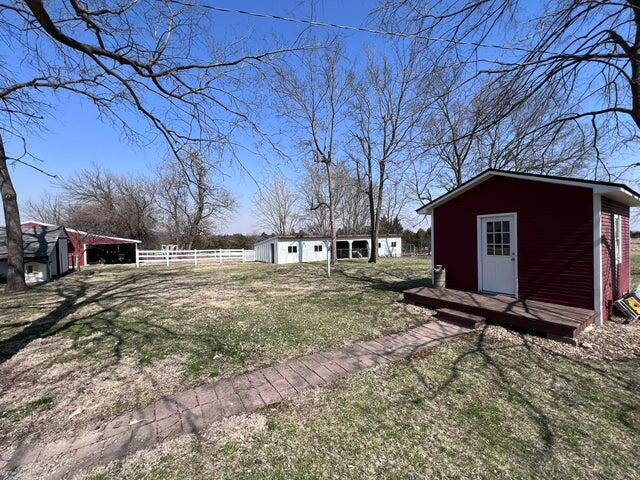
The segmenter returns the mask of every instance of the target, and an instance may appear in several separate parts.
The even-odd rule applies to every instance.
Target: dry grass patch
[[[474,335],[437,348],[410,361],[360,373],[332,388],[315,391],[265,413],[266,423],[261,419],[256,430],[243,417],[232,427],[211,427],[214,434],[192,439],[188,445],[156,456],[152,465],[138,463],[134,472],[116,464],[88,478],[93,480],[120,479],[128,480],[229,478],[240,479],[306,478],[489,478],[494,479],[640,478],[640,460],[635,449],[640,439],[640,357],[634,353],[610,360],[593,352],[603,352],[606,336],[592,335],[593,348],[585,349],[491,326]],[[631,343],[640,330],[640,323],[626,326],[611,324],[610,331]]]
[[[33,288],[18,295],[0,295],[0,448],[13,448],[18,442],[69,436],[91,424],[111,418],[117,413],[150,403],[165,394],[174,393],[203,382],[227,376],[281,359],[405,329],[428,318],[424,310],[397,303],[404,285],[424,283],[429,267],[423,260],[401,259],[372,265],[361,262],[342,262],[329,280],[321,264],[275,266],[262,264],[156,266],[138,269],[126,266],[99,267]],[[391,268],[393,280],[386,279]]]

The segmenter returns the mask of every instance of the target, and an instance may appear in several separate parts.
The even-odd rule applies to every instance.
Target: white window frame
[[[512,255],[511,248],[512,243],[510,240],[508,243],[509,249],[509,253],[505,255],[503,251],[505,244],[502,239],[502,235],[506,233],[511,239],[512,231],[505,232],[503,229],[504,227],[503,223],[512,224],[508,221],[502,220],[491,220],[486,222],[488,230],[489,223],[493,224],[492,225],[492,229],[490,233],[487,229],[487,235],[492,234],[492,236],[498,233],[501,237],[501,242],[496,244],[495,240],[490,243],[486,239],[486,234],[482,240],[486,246],[486,250],[483,250],[483,254],[489,256],[495,256],[499,257]],[[495,251],[493,253],[489,253],[488,250],[490,245],[494,247],[500,247],[500,254],[496,254]],[[500,233],[496,230],[495,226],[497,223],[501,223]]]
[[[618,214],[614,214],[613,219],[613,227],[614,245],[615,265],[617,266],[622,263],[622,217]]]

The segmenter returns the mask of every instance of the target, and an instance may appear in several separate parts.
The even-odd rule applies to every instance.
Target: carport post
[[[139,252],[137,242],[135,245],[135,252],[136,264],[136,268],[139,268]]]

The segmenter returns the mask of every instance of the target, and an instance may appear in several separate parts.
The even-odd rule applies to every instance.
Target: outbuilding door
[[[478,223],[479,238],[478,269],[479,291],[507,294],[517,296],[517,258],[515,249],[516,243],[517,225],[515,213],[506,215],[478,216]]]

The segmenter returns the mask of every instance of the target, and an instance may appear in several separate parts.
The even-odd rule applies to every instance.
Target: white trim
[[[482,292],[483,289],[482,272],[482,216],[477,214],[476,226],[477,252],[477,288],[478,292]]]
[[[431,280],[432,286],[435,286],[434,281],[435,276],[434,273],[436,267],[435,254],[435,230],[434,226],[435,222],[434,223],[435,217],[435,210],[431,210],[430,214],[431,216],[430,236],[431,246],[431,265],[432,269],[431,276]]]
[[[431,238],[431,252],[432,268],[435,268],[435,226],[434,228],[435,222],[434,223],[435,215],[435,210],[432,210],[431,215],[431,228],[430,232]]]
[[[613,198],[624,203],[624,200],[617,198],[621,195],[625,195],[632,198],[626,203],[629,206],[640,206],[640,198],[620,186],[615,186],[598,184],[594,184],[568,179],[559,179],[521,173],[515,173],[499,171],[488,171],[476,178],[442,196],[430,204],[418,209],[416,213],[423,214],[427,214],[434,208],[456,197],[471,188],[493,176],[498,176],[510,178],[579,187],[591,189],[594,194],[606,195],[609,194]]]
[[[601,244],[602,240],[601,235],[601,195],[594,193],[593,200],[593,263],[594,277],[593,281],[594,297],[594,309],[597,315],[595,323],[599,326],[603,325],[603,320],[602,301],[603,297],[602,286],[602,251]]]
[[[476,229],[477,231],[477,259],[478,291],[483,293],[482,266],[482,255],[483,251],[482,246],[482,219],[489,217],[512,217],[514,226],[512,234],[513,253],[515,257],[514,262],[514,274],[515,278],[514,285],[514,298],[519,298],[518,264],[518,221],[517,212],[508,212],[506,213],[487,214],[477,215]]]
[[[619,266],[622,262],[622,216],[618,214],[614,213],[613,216],[613,229],[614,251],[615,266],[616,270],[615,275],[618,276]]]
[[[57,225],[51,224],[34,220],[26,220],[28,221],[23,221],[22,220],[21,225],[23,225],[27,223],[33,223],[37,224],[41,226],[59,226]]]

